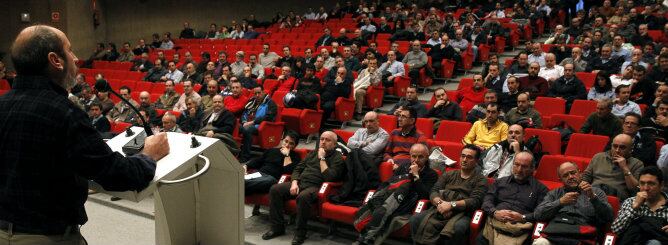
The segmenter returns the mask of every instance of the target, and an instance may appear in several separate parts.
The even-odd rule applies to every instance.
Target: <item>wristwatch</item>
[[[325,157],[321,157],[320,160],[321,161],[326,161],[326,158]]]
[[[526,215],[523,215],[521,216],[523,221],[526,221]]]
[[[625,173],[624,172],[624,176],[629,176],[633,174],[631,173],[633,172],[629,171]]]
[[[457,205],[455,201],[451,201],[450,203],[452,208],[455,208]]]

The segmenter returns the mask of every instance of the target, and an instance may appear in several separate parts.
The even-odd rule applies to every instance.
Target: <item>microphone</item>
[[[100,92],[110,92],[116,96],[121,99],[122,102],[130,107],[137,115],[140,119],[145,130],[146,135],[147,137],[153,135],[152,129],[151,129],[149,125],[146,121],[144,117],[140,114],[138,109],[122,96],[120,95],[112,89],[108,82],[104,79],[99,79],[101,80],[97,80],[94,86],[97,91]]]

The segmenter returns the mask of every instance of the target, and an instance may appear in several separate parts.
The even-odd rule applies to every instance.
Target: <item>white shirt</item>
[[[173,80],[175,84],[180,83],[184,75],[184,73],[177,69],[176,68],[173,72],[168,70],[168,72],[165,76],[169,79]]]
[[[539,54],[541,55],[536,55],[532,53],[528,55],[528,64],[530,64],[534,62],[538,62],[542,68],[543,67],[545,66],[545,54],[543,53]]]
[[[541,68],[538,75],[539,76],[549,81],[550,79],[555,80],[564,75],[564,68],[559,65],[555,65],[551,68],[545,67],[541,67]]]

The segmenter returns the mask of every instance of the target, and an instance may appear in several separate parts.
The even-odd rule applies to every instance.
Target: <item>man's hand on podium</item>
[[[167,155],[170,151],[166,133],[162,132],[148,137],[145,140],[144,148],[142,153],[152,158],[153,160],[157,161]]]

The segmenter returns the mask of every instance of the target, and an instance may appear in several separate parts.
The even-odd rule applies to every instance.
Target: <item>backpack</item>
[[[542,143],[537,135],[534,135],[529,138],[525,143],[525,147],[530,151],[531,151],[534,157],[534,165],[537,169],[539,163],[541,159],[547,152],[543,151],[543,148]]]

